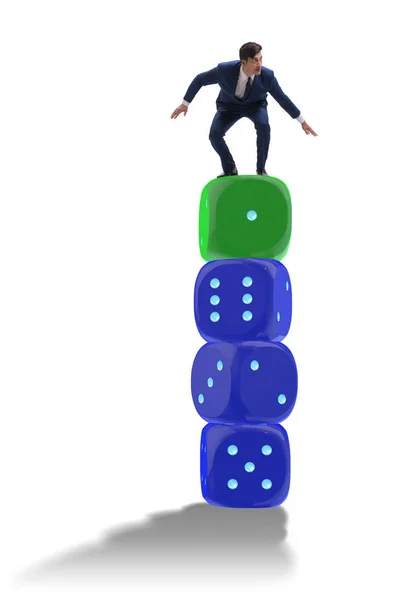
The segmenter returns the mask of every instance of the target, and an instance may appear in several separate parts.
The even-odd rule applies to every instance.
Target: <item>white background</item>
[[[0,217],[1,355],[1,598],[117,598],[134,594],[172,596],[240,597],[254,585],[275,598],[399,597],[398,556],[399,518],[399,316],[399,146],[398,23],[392,2],[203,2],[149,3],[73,0],[68,1],[2,2],[0,16],[1,213]],[[285,260],[293,285],[293,322],[285,342],[295,355],[299,373],[299,393],[295,410],[284,424],[291,439],[293,469],[290,495],[282,507],[269,511],[234,511],[210,507],[202,500],[199,478],[199,438],[204,423],[196,413],[190,395],[190,372],[194,356],[202,342],[193,317],[193,286],[202,262],[197,244],[198,206],[202,187],[222,171],[219,159],[207,139],[219,87],[202,87],[184,118],[169,119],[195,75],[223,61],[237,59],[241,44],[254,40],[263,46],[264,65],[273,69],[283,90],[299,108],[319,137],[310,136],[269,96],[271,143],[267,171],[287,183],[293,201],[293,236]],[[243,118],[226,137],[241,173],[254,173],[256,152],[254,125]]]

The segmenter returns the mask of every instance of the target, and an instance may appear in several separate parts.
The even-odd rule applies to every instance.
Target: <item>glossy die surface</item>
[[[194,296],[194,311],[196,326],[201,336],[207,341],[225,341],[234,342],[250,340],[282,341],[289,332],[292,316],[292,291],[290,277],[286,268],[281,262],[270,259],[229,259],[212,261],[206,264],[200,269],[195,283]]]
[[[210,342],[202,346],[196,354],[191,371],[191,390],[193,402],[198,413],[205,421],[232,424],[236,423],[245,424],[278,423],[286,419],[292,411],[296,401],[298,385],[297,367],[293,355],[283,343],[263,342],[245,342],[238,344],[222,342]]]
[[[291,197],[288,188],[280,179],[255,175],[234,176],[212,179],[202,190],[199,211],[199,243],[201,256],[205,261],[230,258],[270,258],[281,260],[287,253],[291,237],[292,217]]]
[[[270,426],[235,426],[208,424],[203,429],[201,437],[200,475],[202,495],[209,504],[234,508],[269,508],[282,504],[288,495],[290,483],[290,449],[288,437],[284,428],[278,425]]]

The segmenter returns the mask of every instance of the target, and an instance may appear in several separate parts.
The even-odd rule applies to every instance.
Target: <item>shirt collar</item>
[[[240,76],[241,80],[246,81],[247,81],[248,77],[249,76],[245,74],[243,70],[243,66],[241,64],[240,72]],[[255,76],[254,74],[251,78],[252,82],[254,82],[254,78]]]

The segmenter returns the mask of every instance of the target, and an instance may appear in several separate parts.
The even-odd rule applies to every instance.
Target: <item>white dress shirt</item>
[[[241,66],[239,74],[239,76],[235,93],[235,97],[236,96],[241,99],[244,96],[245,90],[249,76],[245,74],[243,70],[243,66]],[[251,85],[253,85],[255,75],[254,75],[252,76],[251,77]]]
[[[237,83],[235,94],[238,98],[243,98],[248,79],[249,76],[243,71],[243,64],[241,66]],[[300,114],[296,119],[301,123],[305,121],[304,117]],[[190,103],[184,100],[181,103],[188,107]],[[255,75],[254,74],[251,78],[253,85]]]

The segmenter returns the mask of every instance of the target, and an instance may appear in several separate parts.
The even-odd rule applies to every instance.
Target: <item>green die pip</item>
[[[241,175],[212,179],[202,190],[199,212],[199,236],[200,254],[205,261],[232,258],[270,258],[282,261],[288,250],[290,241],[292,224],[292,210],[290,193],[284,182],[277,178],[254,175]]]

